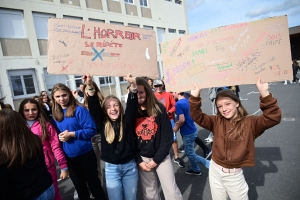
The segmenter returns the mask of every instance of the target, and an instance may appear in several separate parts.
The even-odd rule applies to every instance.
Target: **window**
[[[181,4],[183,2],[180,0],[175,0],[176,5],[177,4]]]
[[[185,34],[185,30],[179,30],[179,34]]]
[[[143,28],[147,30],[153,30],[153,27],[151,26],[145,26],[144,24]]]
[[[120,84],[121,83],[127,83],[127,82],[123,77],[119,77]]]
[[[124,0],[125,3],[133,4],[133,0]]]
[[[165,34],[165,29],[163,28],[157,28],[157,31],[158,41],[160,53],[161,53],[161,47],[160,43],[165,42],[166,41]]]
[[[77,17],[64,15],[63,18],[68,19],[81,20],[82,20],[82,17]]]
[[[48,74],[47,69],[48,68],[44,68],[44,77],[46,84],[46,86],[48,94],[50,94],[54,85],[57,83],[61,83],[66,84],[67,79],[67,75],[56,75]]]
[[[96,22],[105,23],[105,20],[95,19],[93,19],[89,18],[89,21]]]
[[[128,23],[128,26],[131,27],[136,27],[138,28],[141,27],[137,24],[132,24]]]
[[[25,29],[25,26],[23,12],[18,10],[12,10],[4,9],[0,9],[0,38],[26,38],[27,36]]]
[[[169,33],[176,33],[176,29],[169,29]]]
[[[55,15],[53,14],[37,13],[33,13],[33,18],[36,32],[37,38],[38,39],[48,39],[48,19],[51,18],[55,18]]]
[[[30,97],[34,95],[38,95],[36,78],[34,70],[15,70],[13,71],[8,71],[11,87],[14,99],[17,98],[23,98]]]
[[[82,80],[82,76],[80,75],[74,75],[75,83],[77,89],[79,87],[82,82],[83,84]]]
[[[123,26],[123,22],[120,22],[110,21],[110,24],[114,24]]]
[[[148,5],[147,0],[140,0],[140,5],[144,7],[148,7]]]
[[[114,79],[113,78],[109,76],[110,77],[99,77],[100,86],[101,85],[115,84],[114,83]]]
[[[159,43],[165,42],[166,41],[165,34],[165,29],[163,28],[157,28],[158,42]]]

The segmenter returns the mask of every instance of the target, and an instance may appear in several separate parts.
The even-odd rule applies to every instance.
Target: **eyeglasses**
[[[162,87],[162,85],[154,85],[154,87]]]

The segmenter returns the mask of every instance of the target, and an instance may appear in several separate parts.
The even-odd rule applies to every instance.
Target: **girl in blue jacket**
[[[97,160],[91,144],[91,139],[96,133],[96,127],[92,118],[89,113],[89,111],[74,98],[70,89],[63,84],[59,83],[53,86],[51,96],[53,104],[52,109],[52,115],[55,123],[59,131],[59,139],[63,144],[63,149],[66,155],[69,172],[69,175],[78,193],[79,200],[91,199],[89,193],[87,186],[88,185],[95,200],[106,199],[101,183],[98,177],[97,164]]]

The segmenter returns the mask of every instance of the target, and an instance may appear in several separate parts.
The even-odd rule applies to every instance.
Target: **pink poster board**
[[[162,53],[164,68],[164,76],[167,91],[187,91],[192,89],[195,83],[202,88],[248,84],[255,84],[258,76],[262,77],[262,81],[272,82],[292,79],[292,65],[287,16],[280,16],[249,22],[224,26],[204,31],[199,32],[166,42],[161,44]]]
[[[48,21],[48,63],[47,70],[49,74],[83,74],[87,72],[93,75],[106,76],[123,76],[130,73],[136,76],[148,76],[154,78],[158,78],[156,36],[154,31],[144,29],[87,21],[50,18]]]

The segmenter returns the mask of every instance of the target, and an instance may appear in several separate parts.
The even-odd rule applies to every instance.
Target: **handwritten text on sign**
[[[263,81],[268,81],[268,82],[284,80],[292,78],[292,67],[288,27],[286,16],[280,16],[256,21],[225,26],[204,31],[189,35],[170,41],[161,44],[164,67],[165,83],[168,91],[186,91],[192,89],[196,83],[202,88],[256,83],[257,76],[261,76]]]
[[[155,32],[143,29],[120,26],[94,22],[90,22],[78,20],[60,19],[48,19],[48,65],[47,69],[49,74],[83,74],[87,72],[93,75],[112,76],[123,76],[130,72],[135,76],[144,76],[146,71],[148,77],[158,78],[158,73],[157,64],[156,41]]]

